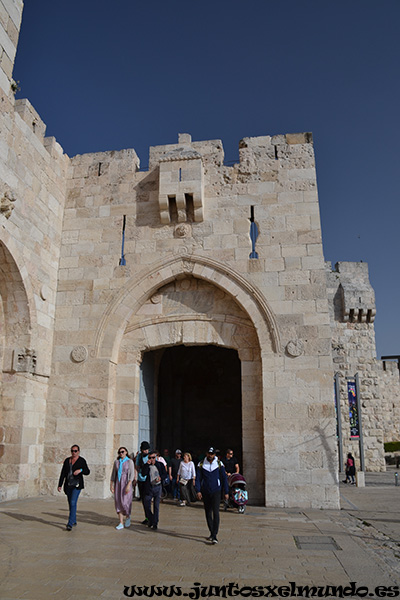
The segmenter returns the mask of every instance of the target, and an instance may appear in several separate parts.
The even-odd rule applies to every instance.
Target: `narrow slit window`
[[[258,259],[258,254],[255,249],[256,243],[259,233],[257,225],[255,221],[254,214],[254,206],[251,206],[250,216],[249,221],[250,219],[250,231],[249,233],[252,245],[252,250],[249,256],[250,259]]]
[[[122,230],[122,240],[121,253],[121,257],[119,263],[120,266],[124,266],[126,265],[126,261],[124,253],[125,234],[126,222],[126,215],[123,215]]]

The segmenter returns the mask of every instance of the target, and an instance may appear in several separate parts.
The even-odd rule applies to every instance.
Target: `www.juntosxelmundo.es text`
[[[142,586],[136,585],[124,586],[123,595],[129,598],[140,597],[185,597],[195,600],[202,598],[217,597],[222,598],[241,597],[246,598],[255,597],[294,598],[292,597],[307,598],[363,598],[367,597],[374,598],[397,598],[400,594],[400,586],[377,586],[371,589],[353,582],[343,585],[298,585],[294,582],[289,582],[285,585],[243,585],[233,582],[222,585],[203,585],[196,581],[191,587],[185,589],[179,586],[173,585],[166,586],[160,585]]]

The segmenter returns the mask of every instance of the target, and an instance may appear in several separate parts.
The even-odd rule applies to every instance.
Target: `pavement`
[[[0,503],[0,600],[42,600],[119,599],[142,596],[203,598],[228,597],[340,597],[392,597],[400,596],[400,486],[395,486],[394,469],[386,473],[367,473],[365,488],[341,484],[341,510],[268,509],[248,505],[243,516],[232,511],[222,512],[218,545],[212,545],[204,539],[208,534],[201,503],[181,508],[168,500],[161,505],[159,530],[153,531],[142,525],[143,513],[140,502],[134,502],[131,528],[116,531],[117,520],[112,499],[95,500],[81,496],[78,503],[78,525],[70,533],[65,530],[68,512],[65,494]],[[313,590],[300,586],[320,586]]]

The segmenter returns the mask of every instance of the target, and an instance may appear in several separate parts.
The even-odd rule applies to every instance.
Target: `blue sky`
[[[377,302],[376,331],[378,354],[400,354],[400,318],[397,312],[400,299],[399,259],[400,255],[399,149],[400,145],[399,113],[400,109],[400,1],[393,0],[205,0],[201,2],[177,0],[87,0],[82,1],[26,0],[14,76],[20,83],[19,97],[28,97],[47,125],[47,135],[54,135],[69,155],[134,147],[144,168],[148,163],[148,146],[176,142],[178,132],[190,132],[194,140],[222,139],[227,162],[238,158],[238,143],[242,137],[304,131],[313,131],[316,158],[325,258],[333,263],[344,260],[368,262]]]

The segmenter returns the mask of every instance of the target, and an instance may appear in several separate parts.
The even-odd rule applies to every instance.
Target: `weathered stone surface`
[[[396,406],[400,397],[399,377],[398,373],[385,379],[382,362],[376,359],[375,330],[374,331],[375,303],[374,292],[368,279],[368,265],[364,263],[346,263],[340,262],[333,268],[327,262],[328,295],[331,319],[332,341],[332,352],[334,367],[339,383],[343,438],[343,453],[352,452],[359,467],[359,449],[358,438],[350,438],[349,408],[347,388],[347,378],[353,379],[358,373],[360,385],[359,391],[362,410],[361,416],[364,438],[364,457],[367,470],[377,471],[386,469],[382,441],[398,439],[399,421],[393,410],[393,402]],[[364,374],[367,369],[371,376],[366,378]]]
[[[27,99],[15,101],[9,90],[22,4],[9,2],[11,12],[1,11],[0,21],[8,24],[0,61],[0,87],[3,91],[0,125],[7,141],[0,148],[0,193],[2,200],[0,243],[1,455],[2,499],[54,490],[60,465],[72,442],[80,444],[94,474],[86,483],[89,496],[108,496],[108,478],[116,448],[122,444],[136,452],[142,436],[143,368],[150,351],[158,362],[153,373],[157,397],[157,368],[166,349],[175,346],[225,347],[236,354],[239,365],[241,439],[234,441],[243,451],[243,466],[252,500],[270,506],[338,507],[336,437],[332,373],[339,372],[343,430],[348,432],[346,378],[359,372],[367,469],[384,469],[382,442],[397,437],[400,423],[398,372],[386,364],[386,371],[375,358],[374,324],[375,304],[365,265],[342,262],[334,272],[324,266],[312,136],[308,133],[243,138],[239,145],[240,160],[235,166],[225,166],[221,140],[192,141],[190,134],[180,134],[178,143],[150,148],[149,171],[139,171],[140,163],[134,149],[86,154],[68,158],[54,138],[45,138],[45,124]],[[343,450],[357,452],[355,441],[348,442],[345,433]],[[202,390],[195,368],[191,374],[192,388]],[[163,428],[153,416],[153,428]],[[13,363],[14,350],[21,360]],[[208,427],[200,433],[207,440]]]

